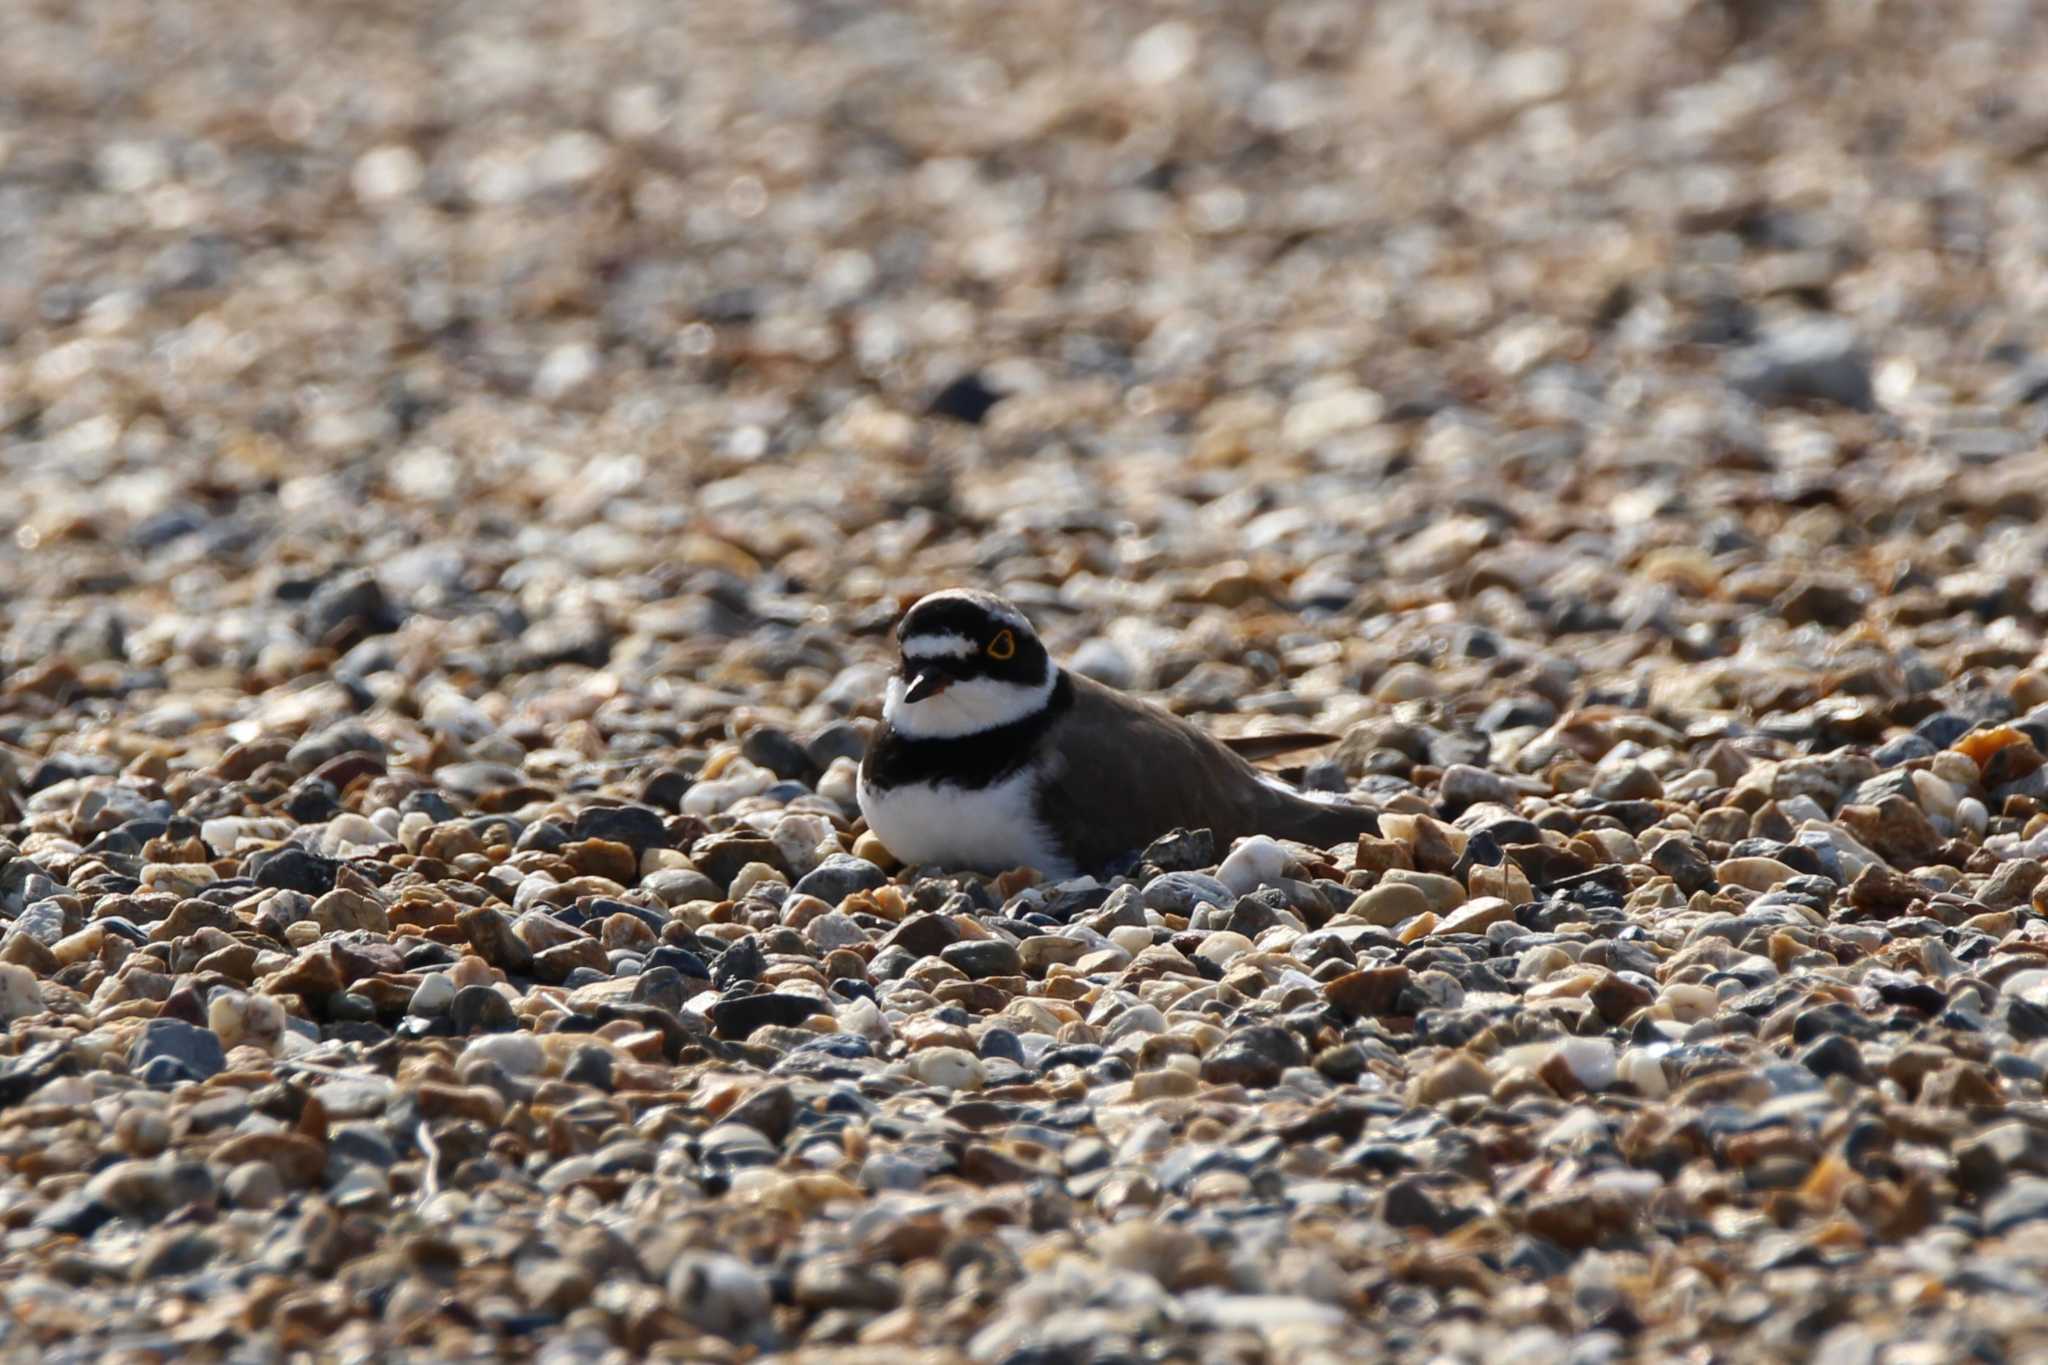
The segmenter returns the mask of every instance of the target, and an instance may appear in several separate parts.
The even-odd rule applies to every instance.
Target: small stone
[[[589,838],[564,844],[557,852],[579,875],[601,877],[624,886],[630,885],[639,879],[639,856],[626,843],[596,838]]]
[[[766,967],[766,960],[757,937],[748,935],[731,944],[718,958],[711,968],[711,982],[717,989],[724,990],[737,982],[759,980]]]
[[[1451,876],[1425,871],[1396,869],[1386,873],[1382,884],[1404,884],[1414,887],[1424,895],[1428,902],[1428,908],[1440,915],[1448,913],[1466,900],[1468,891],[1463,884]]]
[[[1072,964],[1088,953],[1089,945],[1080,939],[1048,934],[1043,934],[1024,939],[1016,948],[1023,971],[1034,977],[1043,976],[1051,966],[1059,964]]]
[[[340,865],[337,861],[319,856],[300,846],[288,844],[275,849],[253,854],[243,864],[244,874],[252,877],[259,886],[298,891],[316,897],[332,891]]]
[[[1419,700],[1437,695],[1440,689],[1438,681],[1428,668],[1415,663],[1404,662],[1396,664],[1380,676],[1371,689],[1372,699],[1384,703],[1395,703]]]
[[[1439,803],[1446,815],[1455,816],[1475,805],[1490,803],[1511,808],[1517,796],[1516,788],[1506,778],[1485,769],[1462,763],[1455,763],[1446,767],[1439,781]]]
[[[1681,835],[1673,835],[1656,842],[1648,851],[1645,858],[1651,867],[1672,879],[1682,893],[1689,896],[1698,891],[1715,889],[1714,868],[1689,839]]]
[[[1479,897],[1470,900],[1453,910],[1440,921],[1433,932],[1437,935],[1462,934],[1482,934],[1494,924],[1514,922],[1514,908],[1505,900],[1498,897]]]
[[[1451,1222],[1446,1211],[1420,1179],[1407,1177],[1390,1183],[1380,1198],[1380,1217],[1387,1225],[1398,1228],[1418,1228],[1433,1235],[1448,1230]]]
[[[458,991],[451,976],[442,972],[430,972],[423,977],[408,1002],[407,1013],[421,1017],[432,1017],[447,1014]]]
[[[239,1208],[269,1209],[283,1200],[285,1192],[283,1183],[274,1167],[264,1160],[244,1161],[230,1170],[223,1182],[223,1191],[229,1203]]]
[[[590,806],[577,813],[572,832],[578,840],[606,842],[626,846],[636,863],[651,849],[669,847],[669,836],[661,814],[645,806]]]
[[[879,946],[885,949],[899,947],[918,957],[938,955],[949,945],[962,940],[963,932],[948,915],[930,912],[910,915],[881,939]]]
[[[773,1025],[794,1026],[816,1014],[830,1014],[831,1008],[822,1001],[808,996],[773,992],[722,999],[710,1007],[709,1016],[714,1030],[720,1038],[745,1039],[762,1028]]]
[[[1430,900],[1419,887],[1403,883],[1384,882],[1358,895],[1348,913],[1371,925],[1391,928],[1431,910]]]
[[[770,1281],[764,1272],[728,1254],[692,1251],[677,1258],[668,1271],[666,1287],[669,1304],[680,1317],[701,1331],[737,1340],[750,1338],[768,1321],[772,1302]]]
[[[1602,1020],[1614,1027],[1622,1027],[1639,1011],[1654,1003],[1654,993],[1648,985],[1629,980],[1616,973],[1606,972],[1592,987],[1587,996]]]
[[[487,1034],[476,1038],[464,1047],[460,1059],[463,1064],[480,1060],[493,1063],[509,1075],[517,1077],[542,1074],[546,1065],[546,1058],[539,1040],[529,1033],[515,1031]]]
[[[1887,796],[1873,806],[1852,804],[1845,805],[1836,813],[1836,820],[1855,838],[1899,866],[1916,867],[1935,860],[1943,840],[1919,806],[1904,796]]]
[[[128,1057],[129,1069],[153,1084],[171,1083],[180,1080],[204,1080],[226,1068],[226,1057],[220,1038],[210,1030],[174,1019],[159,1018],[149,1022],[131,1046]]]
[[[1230,906],[1237,900],[1237,893],[1218,879],[1199,872],[1170,872],[1154,878],[1146,884],[1139,897],[1142,909],[1190,917],[1199,905]]]
[[[1004,939],[964,940],[947,946],[939,953],[942,960],[966,973],[972,979],[1018,976],[1024,973],[1024,963],[1017,946]]]
[[[1332,1006],[1354,1016],[1384,1015],[1393,1013],[1402,992],[1409,984],[1411,973],[1407,967],[1396,965],[1350,972],[1327,982],[1324,987],[1325,997]]]
[[[1816,317],[1781,325],[1756,344],[1734,354],[1725,371],[1729,385],[1760,404],[1774,405],[1819,400],[1857,411],[1868,411],[1875,406],[1871,355],[1846,319]]]
[[[1152,841],[1139,856],[1140,865],[1156,866],[1163,872],[1195,871],[1216,864],[1215,836],[1207,829],[1176,829]]]
[[[845,1256],[814,1256],[803,1259],[796,1270],[792,1290],[796,1304],[813,1311],[839,1309],[878,1312],[895,1307],[901,1297],[901,1289],[890,1269]]]
[[[1202,1059],[1201,1078],[1210,1084],[1237,1085],[1259,1088],[1275,1084],[1287,1068],[1306,1065],[1308,1057],[1301,1040],[1291,1030],[1270,1026],[1255,1026],[1234,1032]]]
[[[114,1127],[113,1138],[115,1147],[131,1156],[141,1158],[155,1157],[167,1148],[172,1136],[172,1130],[168,1117],[154,1110],[130,1108],[123,1110]]]
[[[2002,862],[1976,895],[1976,899],[1992,910],[2010,910],[2028,903],[2034,891],[2048,876],[2048,866],[2032,858],[2019,858]]]
[[[12,962],[0,963],[0,1022],[6,1022],[43,1012],[44,1004],[42,987],[27,968]]]
[[[912,1054],[909,1065],[913,1075],[926,1084],[953,1091],[980,1089],[986,1074],[985,1065],[971,1053],[956,1047],[929,1047],[920,1049]]]
[[[1719,882],[1759,892],[1769,891],[1798,875],[1795,869],[1774,858],[1759,856],[1743,856],[1724,860],[1713,869],[1714,876]]]
[[[734,880],[748,864],[763,863],[787,875],[786,861],[779,847],[770,838],[749,833],[730,832],[710,835],[692,845],[690,856],[697,869],[721,888],[730,888]]]
[[[477,907],[457,914],[457,923],[478,955],[486,962],[513,975],[529,975],[533,967],[534,952],[514,930],[514,920],[504,912],[493,907]]]
[[[466,1036],[474,1033],[503,1031],[518,1027],[518,1020],[511,1005],[495,986],[477,984],[458,988],[448,1003],[447,1016],[457,1036]]]
[[[309,773],[345,754],[359,753],[383,760],[387,749],[380,739],[358,720],[342,720],[309,733],[292,745],[286,756],[287,763],[301,773]],[[330,606],[337,604],[351,591],[358,592],[360,604],[381,601],[384,595],[368,574],[343,574],[327,584],[314,596],[316,600],[326,591]]]
[[[382,905],[368,895],[353,891],[336,889],[320,897],[313,905],[313,917],[325,933],[343,933],[361,931],[387,934],[391,928],[388,914]]]
[[[814,896],[830,905],[838,905],[855,892],[872,890],[887,884],[888,875],[882,868],[864,859],[847,854],[832,854],[796,882],[793,888],[795,894]]]
[[[1253,836],[1239,841],[1217,870],[1216,879],[1239,897],[1286,877],[1295,860],[1277,840],[1264,836]]]
[[[2048,1219],[2048,1178],[2029,1175],[2016,1178],[2001,1192],[1986,1203],[1982,1215],[1985,1231],[1992,1236],[2001,1236],[2025,1224]]]
[[[1434,1104],[1467,1095],[1482,1095],[1490,1093],[1494,1084],[1494,1077],[1485,1065],[1467,1053],[1458,1052],[1434,1065],[1420,1077],[1416,1087],[1417,1101],[1424,1104]]]
[[[1891,919],[1905,914],[1927,894],[1926,888],[1909,878],[1879,864],[1869,864],[1851,883],[1847,895],[1848,903],[1866,918]]]

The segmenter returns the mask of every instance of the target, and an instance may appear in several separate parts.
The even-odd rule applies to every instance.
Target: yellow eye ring
[[[998,632],[985,646],[986,653],[992,658],[999,661],[1007,661],[1016,655],[1016,642],[1013,632],[1007,628]]]

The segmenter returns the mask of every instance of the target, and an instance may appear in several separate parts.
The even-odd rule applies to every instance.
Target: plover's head
[[[927,595],[911,607],[897,627],[902,664],[889,684],[883,715],[900,733],[913,738],[944,738],[975,734],[1024,719],[1042,709],[1053,691],[1057,672],[1030,623],[1017,608],[997,595],[953,588]]]

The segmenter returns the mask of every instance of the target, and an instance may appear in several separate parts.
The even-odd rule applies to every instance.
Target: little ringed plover
[[[870,828],[890,851],[906,863],[992,871],[1027,865],[1054,879],[1097,870],[1176,828],[1209,828],[1221,846],[1240,836],[1267,833],[1325,849],[1378,830],[1377,813],[1363,806],[1308,798],[1255,767],[1223,741],[1170,713],[1056,665],[1022,612],[993,594],[955,589],[932,593],[915,603],[896,628],[902,663],[888,684],[883,713],[859,768],[858,802]]]

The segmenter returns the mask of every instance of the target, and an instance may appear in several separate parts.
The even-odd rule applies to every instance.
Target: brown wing
[[[1295,731],[1216,737],[1227,749],[1251,762],[1257,763],[1284,755],[1326,746],[1337,742],[1338,736],[1312,731]]]
[[[1065,835],[1072,861],[1091,872],[1176,827],[1210,828],[1221,844],[1247,834],[1264,833],[1326,847],[1378,829],[1377,814],[1362,807],[1316,803],[1276,787],[1222,742],[1156,707],[1071,673],[1074,703],[1047,736],[1047,748],[1062,757],[1040,774],[1039,813],[1046,826]]]

